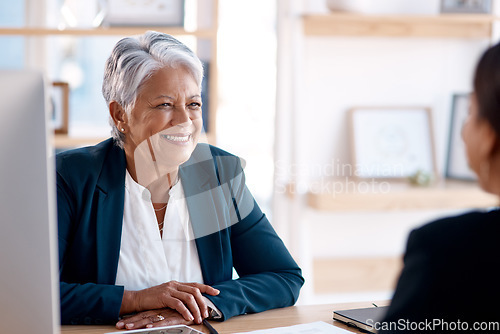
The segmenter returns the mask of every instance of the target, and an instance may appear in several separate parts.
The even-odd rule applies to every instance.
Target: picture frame
[[[104,25],[117,26],[173,26],[180,27],[184,26],[184,19],[185,11],[184,0],[107,0],[106,14],[104,20]]]
[[[69,126],[69,83],[57,81],[52,83],[52,90],[50,95],[51,119],[51,123],[55,134],[68,134]]]
[[[437,176],[431,109],[426,107],[406,107],[359,107],[350,109],[349,113],[351,153],[353,164],[354,176],[358,178],[387,179],[407,179],[419,173],[425,173],[431,176]]]
[[[205,133],[209,133],[211,129],[210,124],[210,85],[209,85],[211,73],[210,72],[210,62],[202,60],[203,66],[204,75],[202,81],[202,108],[203,130]]]
[[[451,13],[474,14],[491,14],[491,0],[441,0],[440,9],[441,13]]]
[[[470,101],[470,94],[466,93],[452,94],[452,105],[450,119],[450,123],[447,155],[445,171],[445,177],[448,179],[454,179],[468,181],[476,181],[477,177],[468,165],[466,153],[465,149],[465,145],[462,139],[461,133],[463,125],[468,116],[468,113]]]

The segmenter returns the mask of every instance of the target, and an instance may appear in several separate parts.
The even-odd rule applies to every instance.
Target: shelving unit
[[[475,182],[457,181],[445,181],[428,187],[421,187],[413,186],[403,182],[387,182],[385,187],[380,187],[382,191],[377,193],[373,192],[348,191],[339,193],[329,192],[308,193],[307,197],[307,202],[310,207],[317,210],[333,212],[364,211],[422,210],[482,208],[495,206],[499,205],[497,196],[483,192]],[[363,187],[358,187],[359,183],[353,182],[353,189],[363,189]]]
[[[107,138],[89,137],[71,137],[66,135],[60,134],[56,134],[54,137],[54,147],[59,149],[63,148],[82,147],[80,146],[95,145]]]
[[[348,138],[337,135],[341,130],[338,122],[345,122],[344,111],[358,105],[390,104],[391,95],[399,106],[404,95],[410,104],[437,103],[431,107],[445,109],[441,95],[451,93],[461,85],[464,69],[470,70],[471,63],[464,64],[464,60],[471,59],[474,51],[498,38],[496,29],[500,18],[494,15],[471,14],[399,15],[375,15],[333,12],[325,12],[325,8],[303,0],[299,0],[281,5],[278,29],[280,33],[279,48],[277,119],[283,122],[276,144],[277,161],[282,166],[290,166],[289,171],[282,167],[282,179],[297,187],[283,186],[284,192],[275,195],[274,223],[286,227],[292,251],[301,265],[306,278],[313,285],[306,285],[303,294],[313,301],[326,295],[365,292],[383,292],[391,290],[401,267],[400,255],[409,231],[419,225],[437,218],[441,212],[498,206],[498,198],[482,191],[475,182],[445,181],[429,187],[414,187],[405,182],[389,182],[389,191],[345,191],[346,180],[336,180],[344,184],[344,191],[335,194],[333,189],[321,191],[321,181],[313,193],[315,181],[309,179],[308,171],[319,178],[337,174],[325,172],[321,175],[323,166],[334,162],[349,163]],[[431,96],[425,89],[413,95],[398,93],[399,84],[414,92],[416,83],[425,84],[426,77],[431,82],[434,77],[422,75],[425,71],[402,70],[405,62],[410,66],[434,66],[447,61],[454,65],[441,72],[437,71],[436,76],[448,75],[461,84],[448,84]],[[314,153],[321,151],[315,147],[324,144],[327,157],[315,158],[308,150],[310,146]],[[426,53],[426,47],[437,47],[435,62]],[[374,81],[363,78],[375,74],[380,76],[380,86]],[[353,180],[355,190],[364,189],[357,186],[362,180]],[[407,56],[422,57],[422,63],[413,58],[402,59]],[[323,135],[328,126],[332,127],[330,136]],[[352,93],[346,89],[359,89],[359,94]],[[438,127],[448,123],[439,118]],[[447,129],[439,128],[441,135]],[[456,59],[453,53],[448,50],[457,51]],[[312,190],[305,193],[299,190]]]
[[[430,16],[412,15],[367,15],[336,13],[324,15],[303,15],[303,33],[308,36],[377,36],[410,37],[434,37],[457,38],[490,38],[492,34],[492,23],[499,19],[495,16],[482,14],[466,15],[447,14]]]
[[[493,24],[500,18],[492,15],[480,14],[405,15],[368,15],[332,12],[328,14],[302,15],[303,33],[305,37],[319,36],[332,37],[344,36],[351,37],[417,37],[440,38],[491,39],[493,30]],[[448,209],[474,207],[484,207],[498,205],[498,201],[495,196],[485,193],[478,188],[477,184],[457,181],[446,181],[430,187],[418,188],[402,183],[390,183],[391,190],[387,193],[371,193],[367,194],[351,193],[332,194],[328,193],[307,193],[307,200],[308,206],[314,209],[337,212],[344,211],[377,211],[407,209]]]
[[[93,37],[116,36],[129,36],[142,34],[146,31],[151,30],[162,32],[175,36],[192,36],[200,40],[206,40],[210,41],[209,72],[209,80],[208,84],[210,93],[209,104],[208,109],[210,113],[208,123],[209,132],[206,135],[208,143],[214,144],[216,140],[216,119],[218,100],[217,51],[218,12],[219,0],[211,0],[211,16],[210,21],[203,17],[203,21],[211,22],[211,25],[207,27],[202,26],[198,29],[194,30],[188,30],[183,27],[171,26],[121,26],[90,28],[69,28],[61,29],[46,27],[0,27],[0,36],[20,36],[32,38],[43,38],[51,36]],[[105,138],[84,137],[73,137],[59,134],[54,137],[54,144],[56,148],[66,148],[87,145],[92,145],[99,142]],[[201,7],[210,5],[204,1],[198,0]]]
[[[55,36],[59,35],[72,36],[110,36],[114,35],[121,36],[127,36],[141,34],[148,30],[153,30],[177,36],[184,35],[190,35],[199,38],[213,38],[216,34],[216,30],[212,29],[204,29],[189,31],[181,27],[165,27],[154,26],[150,27],[108,27],[83,29],[75,28],[60,29],[39,27],[37,28],[32,27],[16,28],[0,28],[0,35],[25,36]]]

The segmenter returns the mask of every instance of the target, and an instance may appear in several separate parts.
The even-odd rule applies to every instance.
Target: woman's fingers
[[[197,288],[201,293],[205,293],[214,296],[218,295],[220,292],[219,290],[212,287],[211,286],[199,283],[184,283],[184,285],[186,285]]]
[[[197,323],[201,323],[200,316],[200,312],[199,308],[193,301],[194,297],[192,295],[185,293],[181,292],[177,291],[171,291],[168,296],[163,296],[164,300],[162,301],[164,306],[175,310],[184,317],[185,320],[190,321],[194,321]]]
[[[203,318],[207,318],[209,316],[208,307],[205,299],[201,293],[206,293],[212,295],[219,295],[220,291],[209,286],[204,284],[198,283],[179,283],[178,290],[190,294],[193,298],[185,296],[184,297],[189,299],[189,302],[184,302],[192,312],[195,317],[197,323],[201,323]],[[198,309],[201,314],[198,317]]]
[[[189,290],[185,292],[183,291],[176,291],[172,296],[182,301],[183,305],[188,308],[194,318],[195,322],[198,324],[202,323],[203,318],[206,318],[205,314],[207,314],[207,307],[205,302],[201,294],[196,288],[188,287],[181,287],[178,289],[184,289]],[[175,308],[179,313],[183,314],[180,309]]]
[[[118,323],[117,321],[116,327],[119,329],[126,329],[139,328],[146,326],[147,322],[151,323],[153,318],[155,314],[153,311],[145,311],[147,312],[143,312],[133,315],[134,316],[129,316],[122,318]]]
[[[207,304],[203,294],[218,295],[220,291],[207,285],[199,283],[183,283],[172,281],[154,287],[134,292],[127,291],[124,295],[124,299],[123,303],[127,300],[127,308],[123,308],[122,314],[126,312],[140,312],[122,319],[115,325],[119,329],[132,329],[183,324],[202,323],[203,318],[209,317]]]
[[[207,304],[205,299],[201,293],[207,293],[204,291],[208,291],[216,296],[219,292],[219,291],[210,287],[209,286],[197,283],[188,283],[183,285],[178,289],[190,294],[194,297],[194,301],[195,301],[201,313],[202,318],[206,318],[209,316]],[[190,310],[193,310],[191,304],[187,304]]]
[[[190,321],[194,320],[196,323],[200,324],[204,318],[208,317],[208,308],[202,294],[209,292],[216,295],[220,292],[207,285],[199,283],[183,283],[172,281],[165,284],[167,288],[163,294],[165,304],[162,307],[168,307],[177,310],[186,320]]]
[[[173,310],[167,309],[160,309],[158,310],[152,310],[139,313],[129,317],[125,317],[116,324],[116,328],[121,329],[137,329],[146,327],[149,328],[151,327],[166,326],[184,324],[189,325],[193,323],[187,321],[177,312]]]
[[[138,299],[137,305],[139,305],[135,311],[143,311],[152,309],[167,308],[174,309],[188,321],[194,321],[198,324],[202,322],[202,319],[208,317],[208,308],[203,293],[211,295],[215,295],[219,294],[219,290],[213,288],[207,285],[199,283],[182,283],[175,281],[172,281],[147,289],[139,291],[136,298]]]

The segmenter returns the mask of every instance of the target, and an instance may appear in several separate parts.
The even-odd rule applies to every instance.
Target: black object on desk
[[[218,333],[215,329],[209,322],[207,319],[203,319],[203,325],[204,325],[209,329],[209,333],[212,334],[218,334]]]
[[[333,319],[342,322],[351,327],[355,327],[363,331],[371,332],[376,333],[376,330],[371,326],[376,322],[381,321],[384,317],[389,307],[390,306],[384,306],[382,307],[375,307],[354,309],[334,311],[333,314]]]

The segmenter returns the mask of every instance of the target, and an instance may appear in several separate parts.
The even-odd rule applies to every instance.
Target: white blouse
[[[160,235],[157,221],[151,199],[151,195],[148,189],[135,182],[127,170],[125,184],[125,196],[122,234],[119,260],[116,280],[116,284],[124,286],[126,290],[136,291],[174,280],[181,282],[194,282],[203,283],[203,279],[196,244],[194,238],[189,214],[181,182],[177,182],[169,191],[169,199],[164,220],[163,236]]]

